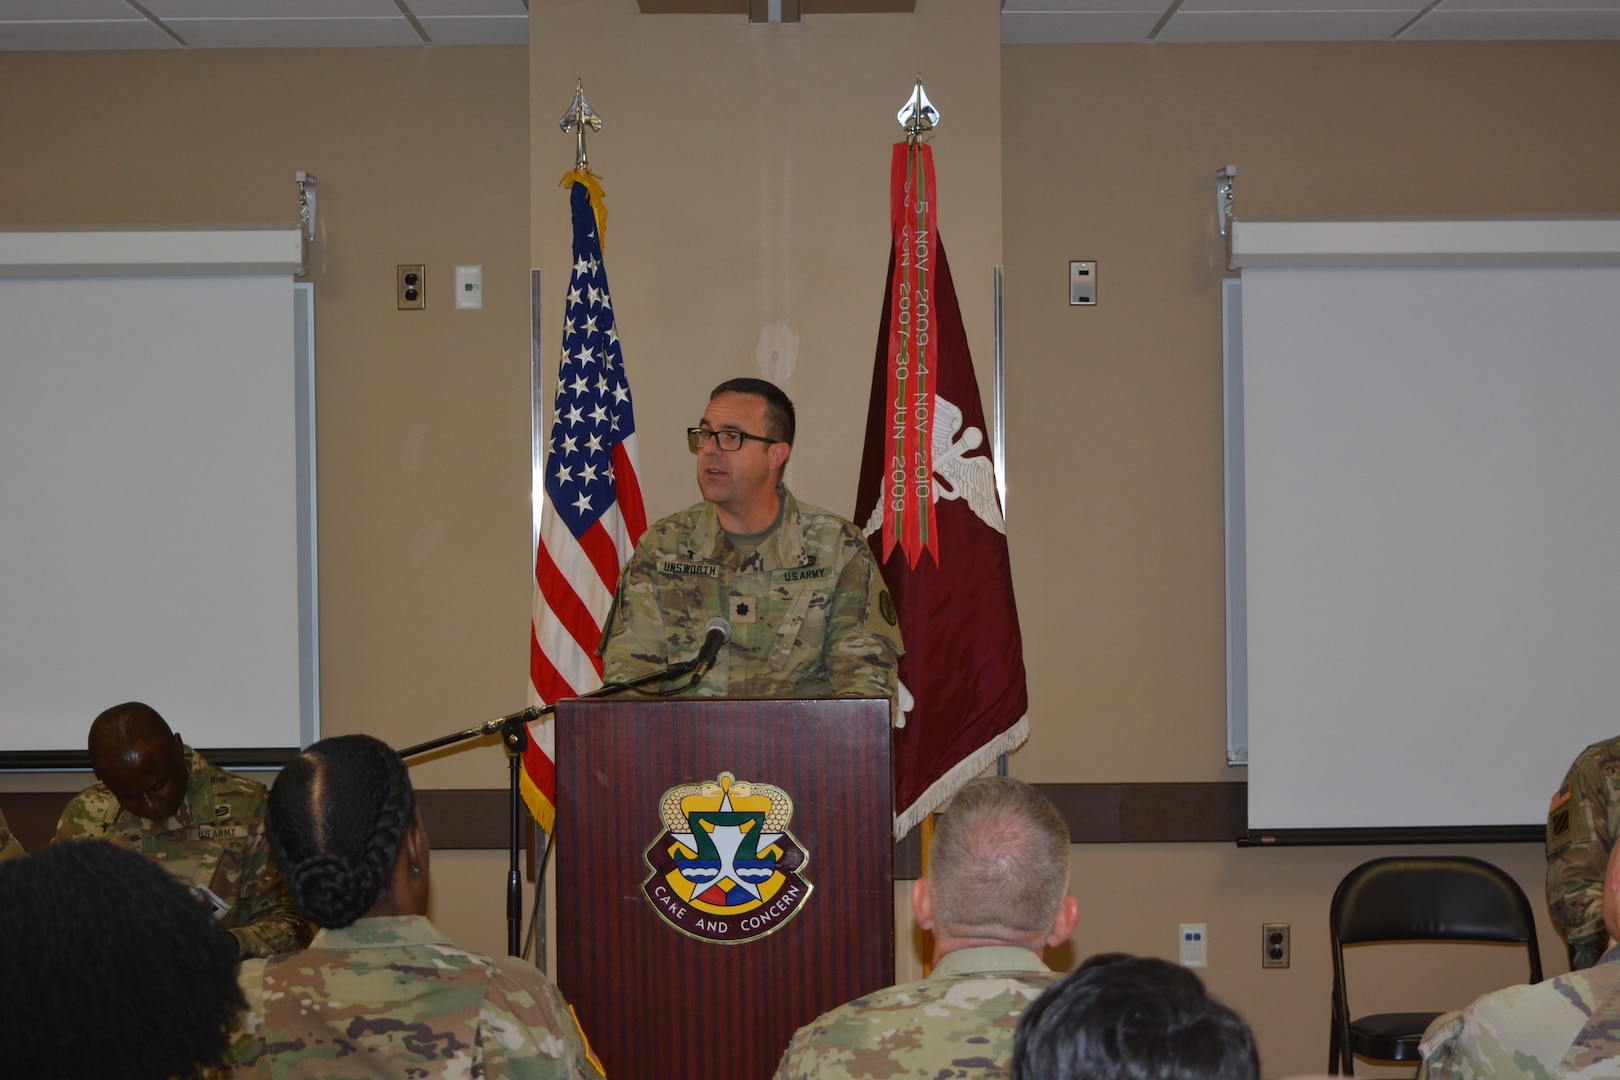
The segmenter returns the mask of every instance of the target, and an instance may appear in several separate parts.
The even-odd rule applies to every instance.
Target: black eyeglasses
[[[687,428],[688,445],[691,452],[695,454],[699,452],[708,438],[714,438],[718,446],[724,451],[738,451],[743,445],[745,440],[752,440],[767,444],[774,444],[782,441],[734,430],[713,430],[700,427]]]

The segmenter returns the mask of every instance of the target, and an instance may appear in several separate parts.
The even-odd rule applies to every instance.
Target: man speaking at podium
[[[895,608],[863,537],[852,523],[820,509],[798,503],[782,482],[795,434],[794,405],[778,387],[764,380],[738,377],[716,387],[699,424],[686,432],[704,501],[649,526],[622,573],[600,646],[606,682],[622,682],[697,656],[717,619],[729,624],[730,637],[689,695],[710,697],[896,697],[898,657],[903,651]]]

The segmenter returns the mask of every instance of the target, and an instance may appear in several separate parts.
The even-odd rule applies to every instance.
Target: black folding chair
[[[1333,956],[1333,987],[1329,1074],[1353,1075],[1353,1058],[1358,1055],[1377,1061],[1418,1061],[1418,1047],[1426,1028],[1441,1012],[1383,1013],[1350,1018],[1343,959],[1344,945],[1433,941],[1524,944],[1528,950],[1530,983],[1542,981],[1542,973],[1534,919],[1528,900],[1519,885],[1497,866],[1472,857],[1410,857],[1375,858],[1351,871],[1339,884],[1332,901],[1330,920]]]

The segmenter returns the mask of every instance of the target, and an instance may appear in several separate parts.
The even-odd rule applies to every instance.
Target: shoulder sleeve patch
[[[1555,853],[1572,840],[1573,810],[1570,781],[1566,780],[1554,796],[1549,807],[1546,846],[1549,854]]]

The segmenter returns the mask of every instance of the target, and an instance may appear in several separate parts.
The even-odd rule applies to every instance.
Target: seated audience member
[[[3,813],[0,811],[0,863],[26,854],[21,844],[15,839],[10,830]]]
[[[1419,1049],[1424,1062],[1419,1076],[1434,1080],[1455,1080],[1582,1077],[1620,1076],[1620,946],[1613,940],[1620,935],[1620,858],[1609,858],[1601,894],[1602,919],[1608,935],[1608,947],[1594,966],[1531,985],[1516,985],[1481,997],[1465,1009],[1440,1016],[1430,1027]]]
[[[1620,738],[1613,738],[1590,745],[1577,756],[1550,802],[1546,838],[1546,892],[1550,919],[1566,939],[1572,971],[1592,967],[1609,946],[1602,913],[1602,892],[1609,853],[1620,830]]]
[[[1069,834],[1054,806],[1027,784],[1004,776],[976,779],[962,788],[938,817],[930,857],[930,874],[916,881],[910,897],[917,924],[934,932],[933,971],[929,978],[878,991],[828,1012],[795,1034],[776,1072],[778,1080],[813,1078],[911,1077],[1006,1078],[1016,1023],[1022,1010],[1059,976],[1042,963],[1043,950],[1067,940],[1078,921],[1077,903],[1069,893]]]
[[[137,701],[104,710],[92,723],[88,741],[90,761],[98,782],[68,802],[57,827],[56,841],[104,839],[144,855],[215,907],[217,925],[231,934],[242,957],[265,956],[302,946],[308,939],[309,929],[293,907],[270,855],[265,830],[266,788],[256,782],[216,768],[184,743],[155,710]]]
[[[249,1008],[231,1050],[237,1076],[308,1078],[376,1076],[533,1078],[537,1080],[588,1080],[599,1075],[564,999],[542,972],[516,958],[491,959],[456,946],[425,917],[429,892],[429,847],[405,764],[391,747],[368,735],[349,735],[320,740],[286,766],[270,792],[269,829],[273,849],[299,909],[321,928],[309,949],[243,964],[241,982]]]
[[[55,1080],[188,1080],[220,1062],[242,999],[236,983],[238,959],[233,942],[218,932],[208,911],[166,873],[134,853],[106,843],[59,845],[0,865],[0,1054],[0,1075]]]
[[[1230,1009],[1210,998],[1196,974],[1166,960],[1114,953],[1095,956],[1050,989],[1025,1011],[1018,1027],[1012,1061],[1013,1080],[1256,1080],[1259,1074],[1258,1054],[1248,1025]]]

